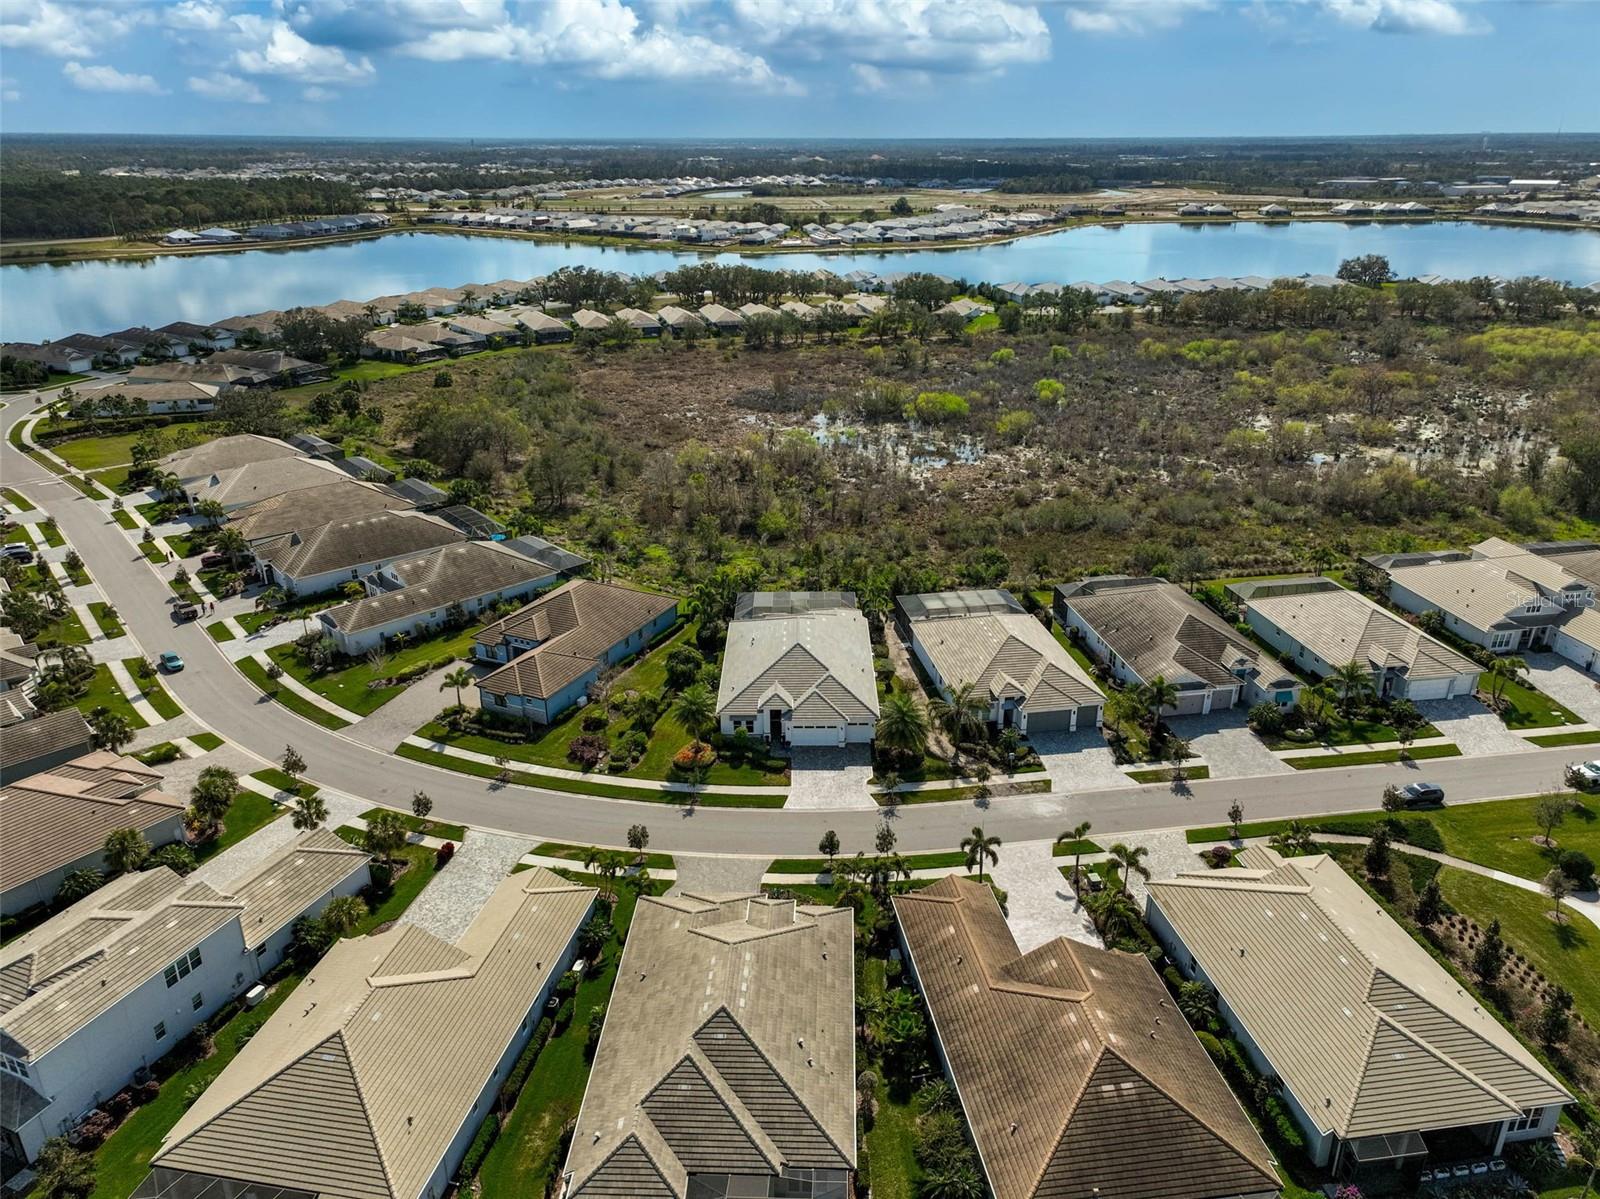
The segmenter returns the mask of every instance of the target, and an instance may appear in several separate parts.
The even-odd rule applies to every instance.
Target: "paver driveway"
[[[1171,721],[1171,726],[1177,735],[1185,739],[1208,767],[1210,778],[1238,778],[1289,772],[1293,769],[1278,759],[1248,727],[1248,713],[1240,707],[1202,715],[1183,717]]]
[[[1111,787],[1137,787],[1116,764],[1113,753],[1098,730],[1066,733],[1043,733],[1030,736],[1029,741],[1039,755],[1056,793],[1070,793],[1081,790],[1099,790]]]
[[[1526,751],[1527,743],[1503,724],[1501,720],[1472,697],[1463,696],[1447,700],[1425,701],[1417,705],[1424,716],[1460,748],[1463,756],[1476,756]]]
[[[1098,947],[1102,943],[1091,921],[1060,871],[1063,865],[1070,867],[1072,859],[1052,857],[1053,841],[1005,843],[999,849],[999,861],[990,870],[994,883],[1007,893],[1007,924],[1024,954],[1061,936]]]
[[[792,750],[790,793],[785,805],[786,809],[829,810],[871,809],[877,806],[868,789],[871,772],[870,749],[863,744],[838,748],[814,747],[797,747]]]
[[[469,830],[450,862],[431,879],[399,920],[403,923],[416,925],[452,944],[467,930],[483,904],[535,842],[527,838]],[[430,869],[426,863],[413,869]]]
[[[1576,665],[1557,655],[1545,653],[1525,655],[1532,682],[1537,688],[1566,706],[1584,720],[1600,728],[1600,678],[1579,669]]]

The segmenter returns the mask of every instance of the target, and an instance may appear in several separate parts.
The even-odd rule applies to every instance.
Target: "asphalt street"
[[[100,507],[12,446],[5,434],[36,407],[32,396],[11,397],[0,415],[0,479],[51,514],[147,656],[175,649],[188,667],[164,682],[190,712],[226,739],[272,763],[292,743],[305,758],[310,782],[404,810],[418,788],[433,797],[435,819],[580,844],[621,845],[631,823],[648,824],[652,850],[759,855],[813,855],[824,831],[835,829],[847,854],[871,849],[880,814],[870,811],[800,811],[690,807],[582,796],[517,785],[507,786],[394,757],[302,719],[263,695],[229,663],[198,622],[174,626],[169,615],[173,594],[160,573]],[[1425,761],[1417,766],[1372,766],[1192,783],[1181,795],[1164,786],[994,798],[983,809],[968,801],[902,806],[892,817],[903,852],[950,848],[976,824],[1007,841],[1047,839],[1087,818],[1100,841],[1123,832],[1226,822],[1226,810],[1237,800],[1250,820],[1372,809],[1387,784],[1426,778],[1444,785],[1452,802],[1500,798],[1558,789],[1565,764],[1585,759],[1583,747]]]

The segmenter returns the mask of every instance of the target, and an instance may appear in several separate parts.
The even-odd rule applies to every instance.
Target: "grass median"
[[[1366,751],[1340,754],[1320,755],[1281,759],[1295,770],[1313,770],[1456,757],[1461,756],[1461,749],[1453,744],[1420,746],[1409,750],[1403,758],[1400,749]]]
[[[350,723],[301,697],[267,676],[266,669],[252,658],[246,657],[234,663],[242,674],[267,696],[291,711],[325,728],[337,730],[347,727]]]

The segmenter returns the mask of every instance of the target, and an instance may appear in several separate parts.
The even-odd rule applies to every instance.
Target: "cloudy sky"
[[[511,137],[816,136],[1071,136],[1600,130],[1600,0],[144,0],[0,0],[0,130]]]

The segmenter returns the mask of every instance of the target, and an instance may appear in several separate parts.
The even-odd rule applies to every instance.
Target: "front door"
[[[769,712],[769,727],[768,734],[771,741],[778,743],[782,741],[782,711],[775,709]]]

